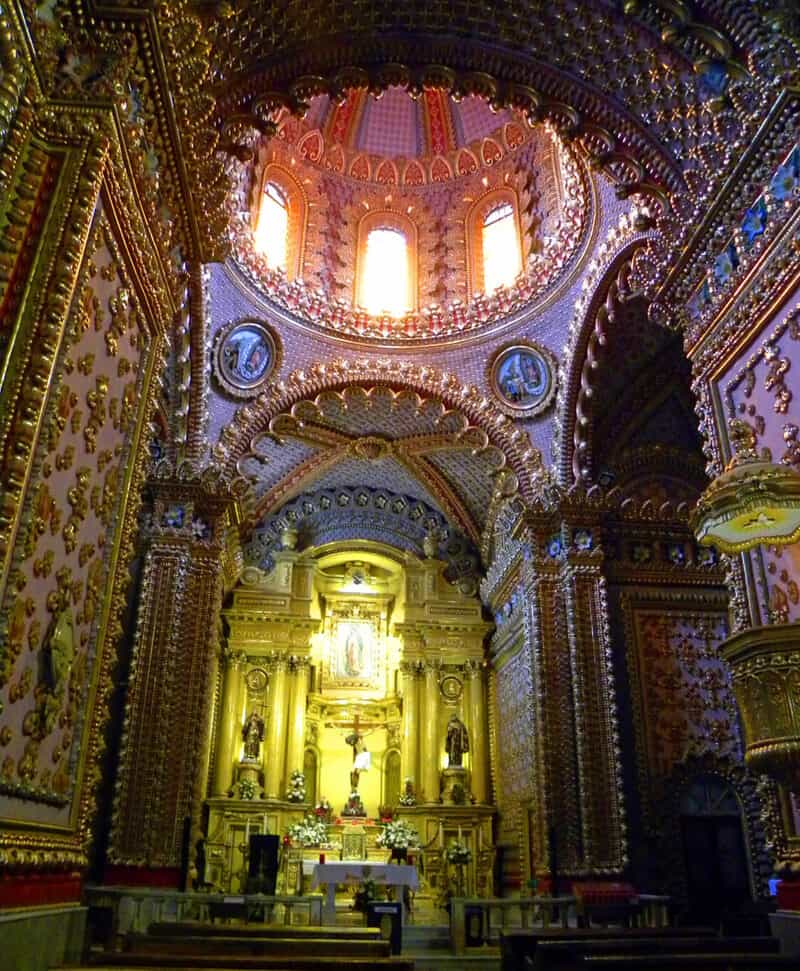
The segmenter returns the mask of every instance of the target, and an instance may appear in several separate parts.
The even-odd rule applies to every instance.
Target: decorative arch
[[[587,479],[584,470],[588,473],[588,446],[586,435],[588,429],[593,383],[608,339],[609,327],[613,323],[622,302],[633,293],[630,281],[633,257],[648,238],[643,235],[625,241],[610,261],[602,266],[591,267],[586,279],[594,286],[587,298],[578,302],[569,333],[564,373],[560,382],[557,401],[556,436],[554,451],[558,481],[565,486]],[[636,231],[632,221],[625,215],[616,234],[625,237]]]
[[[268,185],[275,185],[286,202],[287,208],[286,276],[289,281],[302,277],[302,268],[305,246],[308,217],[308,200],[305,190],[289,170],[279,164],[272,162],[264,167],[259,185],[259,193],[256,202],[256,231],[261,217],[261,205]]]
[[[518,489],[523,499],[532,500],[545,487],[549,479],[540,451],[533,446],[526,432],[506,416],[479,387],[460,383],[454,375],[439,371],[432,367],[394,359],[339,359],[292,372],[284,383],[270,387],[261,395],[237,410],[232,420],[224,426],[213,452],[216,462],[233,480],[237,479],[237,461],[248,452],[254,436],[268,431],[272,420],[305,399],[311,401],[325,392],[334,392],[359,385],[388,387],[397,395],[410,395],[422,405],[426,399],[433,399],[441,409],[440,422],[455,416],[476,427],[471,447],[480,450],[493,445],[503,454],[505,461],[498,483],[499,493],[511,495]],[[241,488],[248,490],[247,480],[240,478]]]
[[[524,247],[519,207],[519,200],[516,190],[512,187],[507,185],[489,190],[473,203],[466,216],[467,278],[469,297],[474,298],[477,294],[485,292],[485,272],[484,231],[487,218],[502,206],[510,206],[519,254],[520,272],[525,264],[526,255]]]
[[[406,303],[408,312],[414,312],[419,307],[418,228],[415,222],[405,214],[389,209],[368,211],[358,222],[354,287],[354,305],[366,307],[365,290],[366,286],[367,254],[370,237],[373,232],[381,230],[388,230],[399,234],[404,238],[406,246],[407,274],[407,296]]]

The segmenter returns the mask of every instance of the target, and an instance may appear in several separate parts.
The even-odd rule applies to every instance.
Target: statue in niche
[[[454,713],[448,722],[445,747],[448,757],[448,767],[461,767],[463,763],[463,754],[469,751],[469,742],[467,728]]]
[[[257,712],[253,711],[248,717],[242,730],[242,735],[244,743],[244,759],[250,761],[257,761],[259,757],[260,745],[264,738],[264,730],[265,728],[263,719]]]

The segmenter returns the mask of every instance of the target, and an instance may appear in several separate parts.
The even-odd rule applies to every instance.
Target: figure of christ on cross
[[[363,735],[360,730],[360,716],[356,712],[353,723],[353,730],[346,736],[345,742],[353,748],[353,767],[350,773],[351,792],[356,794],[361,771],[369,770],[371,762],[371,756],[366,746]]]

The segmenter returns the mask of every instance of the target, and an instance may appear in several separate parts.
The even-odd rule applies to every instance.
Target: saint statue
[[[264,730],[265,728],[263,718],[253,710],[248,717],[242,730],[242,735],[244,742],[244,759],[252,761],[257,761],[259,757],[260,744],[264,737]]]
[[[463,760],[463,754],[469,751],[468,733],[466,727],[454,713],[448,722],[445,746],[448,757],[448,763],[450,767],[461,767]]]

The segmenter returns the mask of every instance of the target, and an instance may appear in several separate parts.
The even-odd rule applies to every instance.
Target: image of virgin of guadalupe
[[[351,677],[358,677],[363,673],[365,657],[365,651],[363,639],[361,631],[356,626],[351,626],[348,630],[344,645],[344,669],[346,674]]]

